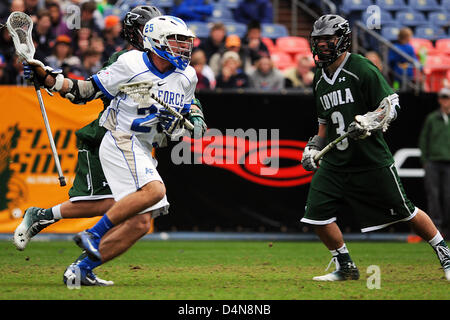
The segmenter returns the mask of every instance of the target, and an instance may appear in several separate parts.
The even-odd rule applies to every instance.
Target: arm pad
[[[98,88],[95,83],[95,82],[90,79],[86,80],[81,80],[66,78],[69,83],[69,89],[67,93],[60,95],[68,99],[73,103],[78,104],[84,104],[87,102],[97,98],[101,96],[102,92]]]

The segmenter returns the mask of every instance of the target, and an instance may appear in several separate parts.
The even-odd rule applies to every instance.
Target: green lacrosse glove
[[[205,122],[204,115],[202,111],[202,107],[200,102],[198,99],[194,98],[191,104],[197,106],[197,108],[191,108],[187,116],[186,117],[194,126],[193,133],[193,137],[196,138],[201,138],[207,129],[207,126]]]

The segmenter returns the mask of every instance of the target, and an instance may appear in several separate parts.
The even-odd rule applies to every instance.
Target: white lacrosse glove
[[[317,155],[325,146],[325,138],[323,138],[317,135],[313,136],[315,137],[310,138],[303,152],[302,160],[301,161],[303,168],[307,171],[316,171],[318,168],[317,164],[318,165],[314,159],[315,155]]]
[[[359,122],[355,120],[351,123],[350,124],[348,128],[349,137],[355,140],[364,139],[371,135],[371,132],[367,129],[365,129],[363,125]]]
[[[63,85],[64,81],[64,77],[61,69],[54,69],[50,66],[46,66],[40,61],[36,59],[30,59],[25,63],[33,69],[33,75],[27,74],[29,80],[33,79],[35,76],[38,81],[40,86],[45,88],[52,92],[60,91]],[[51,86],[45,85],[45,81],[48,75],[55,79],[55,83]],[[35,68],[42,68],[45,72],[45,76],[39,76],[40,73],[36,72]]]

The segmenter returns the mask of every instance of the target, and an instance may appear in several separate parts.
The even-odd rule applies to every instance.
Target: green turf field
[[[95,299],[198,300],[262,300],[349,299],[353,300],[368,299],[450,299],[450,282],[446,281],[434,251],[427,244],[347,242],[347,246],[361,273],[361,279],[357,281],[322,283],[310,280],[313,276],[322,275],[330,259],[330,254],[320,242],[276,242],[270,247],[267,242],[253,242],[221,241],[214,242],[192,241],[141,241],[122,256],[96,269],[96,273],[102,278],[115,281],[115,287],[85,287],[69,290],[62,282],[62,275],[65,269],[80,253],[80,249],[72,242],[31,242],[24,252],[17,251],[10,242],[0,240],[0,299]],[[366,284],[369,275],[366,268],[371,265],[379,265],[381,272],[381,289],[368,289]]]

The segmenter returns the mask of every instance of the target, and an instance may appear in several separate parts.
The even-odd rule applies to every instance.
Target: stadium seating
[[[245,24],[234,22],[224,22],[227,32],[228,35],[235,34],[242,38],[243,37],[244,37],[247,31],[247,27]]]
[[[371,0],[343,0],[342,4],[341,4],[340,8],[343,14],[350,14],[351,12],[358,11],[366,11],[367,7],[373,4]]]
[[[288,37],[281,37],[277,39],[275,43],[278,50],[278,51],[282,51],[287,53],[293,55],[300,53],[306,53],[306,54],[310,53],[310,46],[309,42],[306,38],[300,37],[290,36],[286,36]]]
[[[394,41],[397,40],[398,36],[401,26],[399,25],[395,26],[383,26],[381,30],[381,35],[385,38],[390,41]]]
[[[278,51],[271,53],[271,58],[274,63],[275,67],[281,70],[294,66],[295,64],[290,54],[284,52]]]
[[[193,21],[187,23],[188,26],[194,33],[198,38],[207,38],[209,35],[209,24],[205,22],[197,22]]]
[[[160,8],[167,9],[171,9],[175,4],[174,0],[153,0],[151,4]]]
[[[416,27],[416,29],[414,33],[414,37],[428,39],[433,41],[441,38],[445,38],[447,36],[446,35],[443,29],[439,27],[437,27],[433,25],[422,25],[424,26],[420,26]]]
[[[375,4],[379,6],[382,10],[392,11],[407,10],[408,8],[404,0],[376,0]]]
[[[428,22],[426,18],[424,13],[418,11],[408,10],[406,11],[402,11],[396,12],[395,16],[397,22],[405,26],[414,27],[418,26],[419,25],[428,24]]]
[[[436,51],[437,51],[444,54],[450,55],[450,38],[443,38],[445,39],[440,39],[436,40],[435,45]]]
[[[427,59],[424,68],[424,72],[426,76],[426,86],[429,91],[437,92],[443,87],[443,83],[446,78],[448,73],[450,69],[450,56],[441,54],[437,55],[431,55],[427,56]]]
[[[448,13],[444,11],[439,11],[435,12],[430,12],[428,15],[428,20],[430,24],[433,24],[437,26],[445,27],[449,25],[450,13]]]
[[[261,23],[262,33],[262,37],[270,38],[273,39],[289,36],[289,33],[285,25],[273,23],[263,23],[262,25]]]
[[[421,48],[425,48],[428,55],[429,54],[435,54],[436,52],[436,50],[431,40],[427,39],[419,38],[412,38],[410,41],[410,42],[413,47],[416,54],[418,54],[421,49]]]
[[[273,40],[269,38],[262,37],[261,41],[265,44],[269,51],[271,53],[275,51],[279,51],[276,47]]]
[[[212,14],[207,20],[211,22],[234,22],[234,17],[232,12],[231,9],[225,6],[218,4],[214,4]]]
[[[373,24],[379,22],[381,26],[385,26],[387,24],[394,23],[396,22],[393,18],[391,13],[389,11],[381,10],[379,12],[379,16],[376,16],[372,13],[370,13],[366,11],[363,12],[361,19],[364,24],[369,27]],[[379,21],[374,21],[374,20],[378,20]]]
[[[242,0],[217,0],[217,3],[226,7],[230,9],[236,9],[239,5],[241,1]]]
[[[440,10],[440,7],[436,0],[409,0],[409,6],[414,10],[423,11],[421,12],[435,11]]]
[[[449,13],[450,13],[450,0],[441,0],[441,8]]]

